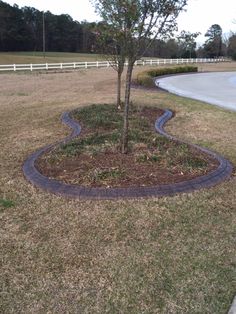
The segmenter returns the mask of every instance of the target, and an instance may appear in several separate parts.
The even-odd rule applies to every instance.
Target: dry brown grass
[[[168,198],[142,200],[106,201],[89,201],[69,200],[46,193],[33,187],[24,179],[21,168],[24,159],[37,148],[64,137],[70,131],[60,123],[60,114],[66,110],[93,103],[115,102],[115,73],[110,69],[101,69],[68,73],[40,74],[0,74],[0,85],[0,146],[0,198],[12,200],[15,205],[9,208],[0,207],[1,224],[0,228],[1,262],[0,282],[2,287],[0,303],[0,312],[5,313],[188,313],[226,313],[235,292],[235,242],[236,178],[210,189]],[[169,123],[168,128],[170,132],[188,140],[202,142],[224,154],[236,165],[236,113],[228,111],[196,101],[192,101],[165,93],[136,90],[132,93],[135,102],[176,110],[176,117]],[[210,70],[236,69],[235,63],[220,65],[208,65],[203,69]]]
[[[236,71],[236,62],[226,62],[222,63],[217,63],[199,64],[198,67],[199,71],[208,71],[210,72],[215,71],[213,72],[220,71],[218,72],[225,71]]]

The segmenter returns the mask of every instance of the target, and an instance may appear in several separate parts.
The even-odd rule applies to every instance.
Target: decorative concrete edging
[[[61,121],[73,130],[70,136],[59,142],[44,147],[31,154],[24,163],[23,170],[26,179],[35,186],[52,193],[66,197],[72,198],[91,199],[107,199],[126,198],[149,197],[171,196],[178,193],[189,192],[203,188],[211,187],[229,178],[232,172],[233,168],[230,162],[220,155],[199,146],[188,143],[188,144],[213,157],[218,160],[219,164],[217,169],[207,174],[190,180],[172,184],[142,187],[114,188],[104,188],[100,187],[96,188],[92,188],[75,185],[67,184],[54,179],[51,179],[41,174],[35,167],[35,162],[40,156],[59,144],[67,143],[80,134],[81,130],[79,123],[71,118],[69,112],[67,112],[62,115]],[[164,126],[167,121],[172,118],[173,114],[170,110],[166,110],[162,116],[156,121],[155,126],[157,132],[170,139],[182,143],[186,143],[164,132]]]

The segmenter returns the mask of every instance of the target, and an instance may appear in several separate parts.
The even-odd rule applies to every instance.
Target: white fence
[[[0,65],[0,71],[24,71],[47,70],[53,70],[76,69],[100,68],[113,66],[109,61],[96,61],[94,62],[82,62],[60,63],[56,63],[34,64],[18,64],[4,65]],[[183,64],[206,63],[226,62],[230,60],[221,58],[219,59],[212,59],[206,58],[208,59],[197,58],[199,59],[158,59],[148,60],[150,59],[137,60],[135,63],[136,66],[155,65],[159,66],[160,65]]]

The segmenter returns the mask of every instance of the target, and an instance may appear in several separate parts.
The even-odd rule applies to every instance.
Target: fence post
[[[32,72],[33,68],[32,64],[30,64],[30,65],[30,69]]]
[[[85,62],[85,68],[88,68],[88,64],[89,63]]]
[[[73,64],[74,70],[76,68],[76,64],[74,62]]]
[[[46,63],[46,70],[48,70],[48,63]]]
[[[60,64],[60,69],[64,68],[63,67],[63,64],[61,62]]]
[[[99,65],[98,61],[97,60],[96,65],[98,69]]]
[[[16,65],[14,63],[13,68],[15,72],[16,70]]]

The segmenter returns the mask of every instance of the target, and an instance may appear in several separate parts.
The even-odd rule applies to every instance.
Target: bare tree
[[[116,37],[122,50],[121,54],[126,57],[128,65],[127,66],[125,90],[124,120],[122,137],[121,150],[122,153],[128,153],[129,110],[131,82],[133,68],[135,61],[144,55],[144,54],[156,39],[165,37],[171,34],[177,27],[176,20],[179,14],[187,4],[187,0],[104,0],[94,0],[93,2],[97,11],[103,19],[112,29],[112,33],[117,35]]]
[[[95,32],[96,34],[96,38],[97,48],[98,52],[102,53],[109,62],[111,66],[117,73],[117,109],[121,110],[121,79],[124,68],[125,60],[124,49],[121,45],[122,43],[119,39],[119,34],[112,29],[109,25],[103,22],[97,24]]]

